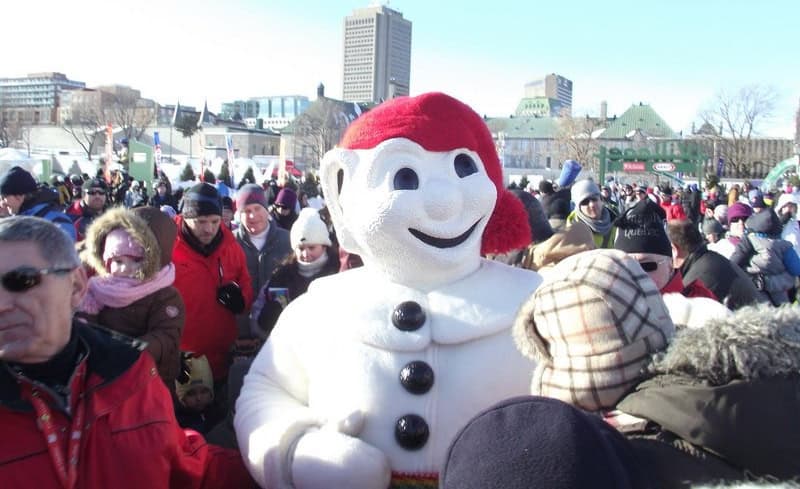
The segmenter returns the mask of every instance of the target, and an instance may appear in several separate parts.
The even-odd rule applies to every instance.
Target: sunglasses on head
[[[24,292],[40,284],[44,275],[53,274],[57,275],[68,273],[76,268],[56,268],[38,269],[31,267],[20,267],[7,272],[0,277],[0,281],[5,289],[10,292]]]

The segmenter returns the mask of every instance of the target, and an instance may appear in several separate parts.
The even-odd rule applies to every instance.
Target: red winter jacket
[[[684,287],[683,278],[680,270],[676,269],[673,274],[672,278],[668,282],[660,291],[661,294],[674,293],[680,293],[688,298],[703,297],[711,299],[719,302],[719,300],[713,292],[698,278]]]
[[[186,319],[180,346],[181,350],[207,355],[214,379],[219,380],[227,378],[228,369],[229,352],[237,337],[237,326],[234,314],[217,301],[217,289],[222,285],[235,281],[240,286],[245,302],[245,310],[250,310],[253,298],[253,293],[244,253],[230,230],[221,225],[223,236],[222,241],[209,257],[204,256],[187,243],[181,231],[183,227],[182,216],[176,216],[176,222],[179,230],[173,253],[173,262],[176,268],[176,275],[174,285],[180,292],[186,307]]]
[[[673,203],[668,200],[664,200],[660,205],[665,212],[667,221],[678,220],[686,220],[687,218],[686,214],[682,206],[677,203]]]
[[[85,384],[78,382],[75,375],[71,381],[72,414],[76,412],[78,402],[85,403],[85,421],[78,461],[77,489],[127,489],[212,488],[255,487],[238,452],[208,445],[198,433],[180,428],[174,416],[172,398],[160,378],[151,357],[116,338],[114,334],[75,322],[74,330],[88,355],[82,361],[78,368],[86,371]],[[0,446],[0,487],[7,489],[61,489],[61,484],[43,434],[37,426],[37,418],[31,403],[32,382],[0,361],[0,428],[4,441]],[[46,389],[40,389],[40,396],[49,407],[56,433],[69,433],[71,421],[59,408]],[[67,458],[66,436],[62,440],[63,455]]]

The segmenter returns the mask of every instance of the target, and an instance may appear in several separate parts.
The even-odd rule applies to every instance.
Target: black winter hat
[[[664,228],[666,213],[660,206],[649,199],[645,199],[629,209],[614,222],[618,229],[614,248],[630,253],[650,253],[672,257],[671,244]]]
[[[0,195],[25,195],[34,192],[37,188],[37,184],[34,178],[29,172],[18,166],[14,166],[0,177]]]
[[[92,189],[100,189],[106,192],[108,191],[108,185],[103,178],[93,178],[85,181],[82,186],[83,191],[87,192]]]
[[[542,206],[538,199],[532,196],[528,191],[514,189],[509,191],[521,200],[528,214],[528,219],[531,230],[532,243],[539,243],[548,239],[553,235],[553,230],[545,214]]]
[[[647,488],[651,486],[631,445],[619,432],[597,416],[587,413],[556,399],[534,396],[525,396],[506,400],[483,412],[469,422],[458,434],[451,445],[440,478],[440,489],[484,489],[488,488],[521,489],[537,488],[560,489]]]
[[[218,191],[214,186],[207,183],[199,183],[192,187],[184,193],[180,211],[185,218],[196,218],[202,216],[217,215],[222,216],[222,202]]]

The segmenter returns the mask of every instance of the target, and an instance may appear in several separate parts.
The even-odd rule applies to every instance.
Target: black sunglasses
[[[649,261],[645,261],[647,262],[639,262],[640,265],[643,270],[647,272],[651,272],[657,270],[658,266],[658,262]]]
[[[87,194],[90,195],[104,195],[105,193],[105,191],[98,190],[95,190],[91,191],[87,191]]]
[[[640,261],[639,264],[643,270],[647,272],[651,272],[656,271],[661,263],[669,261],[669,258],[663,258],[665,259],[655,260],[652,259],[644,261]]]
[[[44,275],[53,274],[64,274],[73,271],[76,267],[68,268],[58,268],[36,269],[32,267],[20,267],[7,272],[0,277],[3,286],[7,291],[14,292],[24,292],[40,284]]]

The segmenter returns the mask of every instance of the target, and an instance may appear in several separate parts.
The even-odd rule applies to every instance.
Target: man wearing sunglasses
[[[102,178],[94,178],[85,181],[83,185],[83,198],[79,201],[75,202],[68,212],[75,220],[75,224],[78,234],[78,240],[82,241],[90,224],[101,214],[107,209],[109,186]]]
[[[58,193],[48,188],[39,186],[33,176],[21,167],[15,166],[10,169],[0,177],[0,205],[5,216],[12,215],[25,215],[39,217],[55,223],[65,231],[74,240],[76,236],[76,229],[71,218],[62,212],[59,202]]]
[[[619,232],[613,248],[624,251],[638,261],[643,270],[649,274],[662,294],[673,293],[680,293],[687,297],[706,297],[717,301],[717,297],[699,280],[695,280],[685,286],[680,271],[673,267],[673,258],[672,246],[665,230],[666,211],[648,198],[626,211],[616,222]]]
[[[616,238],[617,230],[614,222],[618,215],[615,211],[606,206],[602,198],[600,189],[592,179],[586,179],[573,184],[571,191],[571,198],[576,207],[567,218],[567,226],[577,221],[586,224],[592,232],[594,242],[597,248],[612,248]]]
[[[174,417],[171,395],[161,380],[150,355],[142,354],[144,344],[73,319],[73,313],[87,291],[87,278],[70,237],[46,220],[23,215],[0,220],[0,431],[6,441],[0,445],[0,479],[4,488],[68,488],[215,487],[254,487],[237,453],[209,446],[198,433],[181,430]],[[131,470],[132,461],[144,461]]]

